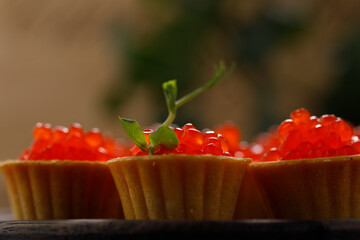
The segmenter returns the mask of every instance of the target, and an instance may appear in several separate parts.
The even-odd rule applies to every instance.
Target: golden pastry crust
[[[109,161],[108,163],[114,178],[123,206],[126,219],[176,219],[199,220],[228,220],[233,219],[235,208],[239,190],[245,171],[251,160],[230,157],[209,155],[194,155],[169,154],[165,155],[140,156],[130,157],[123,157]]]
[[[255,179],[263,196],[268,214],[274,218],[299,219],[319,219],[342,218],[360,218],[360,154],[353,156],[345,156],[310,159],[290,160],[271,162],[253,163],[251,167]]]
[[[256,183],[252,175],[251,168],[252,164],[251,163],[245,174],[239,193],[234,219],[267,219],[268,217],[265,207],[263,199]]]
[[[121,205],[114,182],[109,169],[105,162],[64,160],[9,160],[2,163],[0,167],[6,182],[9,197],[14,219],[19,220],[69,219],[72,218],[121,218],[123,214]]]

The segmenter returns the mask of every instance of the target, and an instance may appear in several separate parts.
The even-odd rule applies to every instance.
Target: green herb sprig
[[[215,73],[212,79],[203,86],[194,90],[188,94],[177,100],[177,85],[176,80],[171,80],[163,83],[162,87],[164,93],[169,114],[166,120],[154,132],[149,135],[149,144],[147,141],[146,137],[137,121],[119,117],[123,128],[127,134],[131,139],[142,151],[152,155],[157,146],[163,145],[172,150],[176,148],[179,141],[174,131],[169,127],[175,119],[177,109],[197,96],[216,85],[233,71],[235,65],[233,64],[231,68],[226,72],[225,62],[221,61],[215,68]]]

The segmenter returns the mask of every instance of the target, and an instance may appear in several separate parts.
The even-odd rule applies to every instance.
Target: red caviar
[[[176,134],[179,141],[178,145],[175,149],[171,150],[162,145],[157,147],[154,152],[155,155],[171,153],[178,154],[188,154],[192,155],[197,154],[205,154],[220,155],[231,156],[230,151],[230,146],[227,139],[219,133],[212,131],[208,131],[202,132],[197,129],[190,123],[189,123],[180,128],[174,128],[173,130]],[[147,153],[142,152],[135,144],[131,148],[130,154],[134,156],[147,155]],[[152,130],[144,130],[144,134],[148,134],[152,132]]]
[[[303,108],[294,111],[290,114],[291,119],[287,119],[280,124],[276,132],[267,133],[266,137],[260,140],[256,140],[254,144],[259,144],[263,147],[263,151],[258,154],[254,154],[254,161],[270,161],[295,159],[312,158],[327,157],[360,154],[360,143],[358,135],[359,131],[354,131],[354,128],[344,120],[334,115],[324,115],[320,117],[310,116],[309,112]]]
[[[96,128],[89,131],[85,132],[80,124],[76,123],[73,124],[68,128],[60,126],[53,128],[48,124],[37,123],[34,129],[33,134],[34,140],[30,148],[24,151],[20,157],[19,160],[49,160],[53,159],[62,160],[90,160],[105,161],[117,157],[129,155],[128,147],[122,143],[109,136],[105,136]]]
[[[241,132],[233,123],[227,122],[229,123],[226,123],[221,126],[215,128],[214,131],[219,134],[220,134],[227,140],[228,146],[230,152],[233,153],[238,149],[238,146],[242,136]]]

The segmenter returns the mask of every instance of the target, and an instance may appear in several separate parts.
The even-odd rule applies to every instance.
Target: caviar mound
[[[227,139],[221,134],[214,131],[208,131],[202,132],[194,127],[192,123],[187,123],[181,128],[172,128],[178,138],[179,142],[176,148],[172,150],[160,144],[153,152],[154,155],[169,154],[180,154],[199,155],[203,155],[207,154],[216,155],[231,156],[230,150],[230,146]],[[130,156],[137,156],[148,155],[147,153],[143,152],[134,144],[130,149]],[[154,131],[151,129],[147,129],[143,131],[146,137],[149,143],[149,135]]]
[[[34,141],[29,149],[25,150],[19,158],[21,160],[50,160],[54,159],[61,160],[76,160],[99,161],[105,161],[116,157],[128,155],[129,151],[126,145],[110,136],[105,136],[96,128],[89,131],[85,132],[80,124],[75,123],[68,128],[60,126],[53,128],[48,124],[37,123],[34,129],[33,134]]]
[[[250,162],[250,159],[241,159],[225,156],[203,155],[169,154],[161,155],[123,157],[108,161],[108,164],[111,171],[123,205],[124,213],[126,219],[146,219],[159,220],[163,219],[180,220],[229,220],[233,219],[238,194],[246,168]]]
[[[0,167],[7,185],[7,189],[13,215],[15,220],[42,220],[59,219],[82,218],[123,218],[122,206],[112,177],[107,165],[103,162],[55,160],[45,161],[16,161],[10,160],[2,163]]]
[[[313,116],[306,110],[302,108],[292,112],[289,119],[287,119],[280,124],[276,130],[273,129],[266,133],[262,134],[248,147],[249,157],[251,157],[256,161],[271,161],[286,160],[316,158],[338,156],[355,155],[360,153],[360,143],[359,136],[355,134],[353,126],[352,126],[344,120],[334,115],[325,114],[320,117]]]
[[[267,211],[272,218],[291,219],[326,219],[349,218],[360,218],[360,195],[358,191],[360,184],[360,155],[354,156],[340,156],[320,158],[292,160],[293,161],[278,161],[253,163],[251,168],[260,190],[264,198]]]

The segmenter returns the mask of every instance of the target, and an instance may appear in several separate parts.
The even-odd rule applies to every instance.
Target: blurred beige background
[[[106,114],[101,103],[102,98],[116,74],[122,74],[126,81],[125,59],[118,60],[110,43],[110,28],[114,22],[127,26],[131,34],[142,36],[149,36],[170,19],[169,14],[151,11],[139,0],[101,0],[64,1],[60,0],[0,0],[0,110],[2,114],[0,121],[0,159],[15,159],[31,142],[31,131],[36,122],[46,122],[56,125],[69,125],[74,122],[79,122],[87,129],[97,127],[104,131],[111,131],[118,136],[123,136],[116,115],[110,116]],[[273,0],[265,4],[275,4],[290,8],[299,8],[316,16],[309,30],[296,41],[286,43],[278,47],[265,62],[265,66],[271,76],[275,94],[274,104],[276,113],[282,119],[286,118],[291,111],[302,106],[311,106],[309,110],[317,110],[320,99],[326,97],[327,91],[332,88],[337,69],[330,60],[334,48],[359,22],[359,13],[360,1],[329,1],[325,4],[321,1],[299,1]],[[194,102],[194,111],[200,111],[210,127],[231,119],[242,128],[245,138],[254,135],[256,130],[254,124],[259,120],[254,109],[258,101],[254,94],[255,86],[248,83],[257,76],[248,74],[248,70],[239,66],[234,74],[225,82],[208,94]],[[154,119],[151,111],[156,107],[145,87],[140,86],[118,113],[136,119],[145,126],[153,123]],[[265,3],[259,0],[245,1],[227,0],[222,7],[228,16],[240,22],[250,21]],[[226,40],[216,36],[207,42],[207,63],[212,64],[225,55],[217,50],[220,45],[226,48]],[[0,208],[8,206],[4,184],[0,181]],[[207,68],[198,70],[205,76],[211,76]],[[204,106],[210,106],[211,110],[204,110]],[[241,78],[249,81],[238,81]]]
[[[111,131],[118,135],[120,128],[115,115],[112,119],[102,111],[101,98],[114,74],[115,69],[112,50],[108,43],[109,39],[108,28],[112,21],[126,21],[130,24],[137,24],[131,18],[126,19],[134,13],[131,1],[94,0],[78,1],[65,1],[59,0],[45,1],[41,0],[23,1],[0,0],[0,107],[2,114],[0,122],[1,135],[0,142],[0,159],[13,159],[17,157],[30,145],[32,137],[32,130],[36,122],[46,122],[56,125],[63,125],[67,126],[74,122],[80,122],[86,130],[97,127],[104,131]],[[8,206],[8,203],[2,180],[0,190],[0,207]],[[131,107],[123,110],[131,115]],[[139,101],[140,106],[146,102]]]

